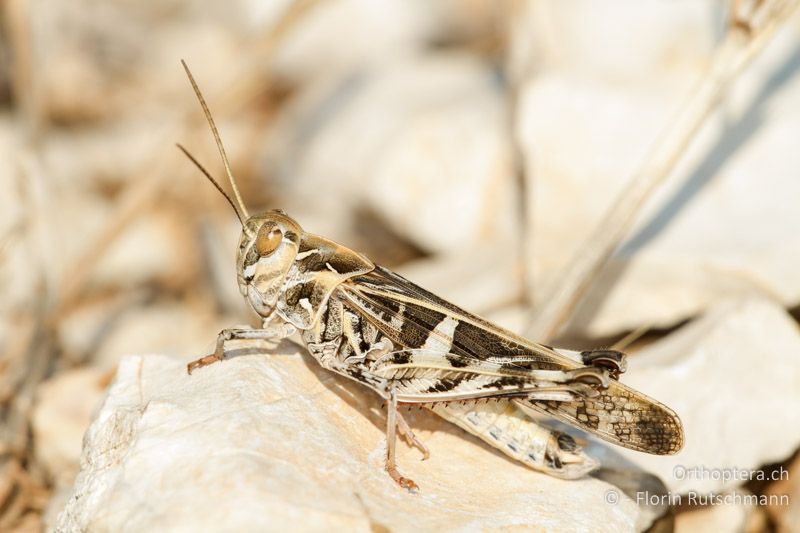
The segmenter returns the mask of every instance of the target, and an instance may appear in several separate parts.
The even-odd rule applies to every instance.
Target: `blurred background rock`
[[[127,1],[5,0],[0,6],[0,436],[0,530],[37,530],[52,523],[77,474],[82,436],[123,355],[157,353],[188,360],[209,351],[220,328],[254,320],[236,289],[234,261],[239,225],[228,206],[173,145],[185,144],[216,176],[222,173],[215,146],[178,60],[186,59],[207,96],[250,211],[281,206],[310,231],[339,240],[452,301],[522,332],[531,308],[582,245],[707,70],[731,16],[728,3],[712,0],[569,2],[464,0]],[[800,437],[776,411],[797,411],[800,367],[796,322],[800,293],[800,149],[800,24],[795,16],[725,94],[664,186],[654,194],[561,332],[559,344],[574,348],[611,344],[637,328],[651,329],[637,346],[658,342],[640,364],[662,366],[653,381],[672,372],[659,399],[682,398],[692,422],[684,465],[711,461],[717,447],[728,447],[730,463],[749,468],[787,464],[800,445]],[[717,527],[791,530],[789,508],[677,509],[679,529],[694,530]],[[750,484],[746,489],[767,495],[776,484]],[[759,368],[759,382],[747,381],[747,367]],[[800,499],[796,478],[783,489]],[[734,397],[750,409],[732,411]]]

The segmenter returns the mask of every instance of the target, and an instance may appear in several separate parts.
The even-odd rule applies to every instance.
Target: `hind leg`
[[[397,397],[393,386],[390,386],[388,393],[389,395],[387,406],[387,427],[386,431],[387,445],[387,452],[385,466],[387,472],[394,481],[400,486],[413,492],[418,490],[418,485],[412,480],[401,475],[397,469],[396,464],[396,446],[397,414]]]

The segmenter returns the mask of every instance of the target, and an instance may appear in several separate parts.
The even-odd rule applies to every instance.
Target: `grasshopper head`
[[[244,223],[237,258],[238,282],[241,294],[246,297],[257,313],[264,317],[270,316],[274,310],[284,284],[285,279],[299,251],[302,230],[297,222],[280,210],[271,210],[262,214],[251,216]]]
[[[186,63],[181,61],[205,115],[217,145],[233,194],[233,199],[201,164],[182,145],[178,146],[228,202],[243,226],[237,258],[238,283],[240,290],[260,316],[270,318],[276,310],[286,320],[302,330],[311,327],[335,286],[348,278],[370,271],[375,267],[367,258],[324,238],[304,233],[298,223],[280,210],[271,210],[259,215],[250,216],[242,200],[216,126],[206,103]],[[287,279],[302,246],[305,249],[291,281]],[[292,286],[287,288],[287,280]]]

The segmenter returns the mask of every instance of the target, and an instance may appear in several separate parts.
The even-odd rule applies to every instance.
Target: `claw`
[[[216,354],[212,354],[207,356],[203,357],[191,362],[187,366],[187,372],[190,376],[194,370],[201,367],[207,366],[214,363],[222,360],[222,358]]]
[[[399,419],[402,419],[397,410],[398,403],[396,393],[393,386],[391,384],[387,392],[388,396],[387,429],[386,433],[387,441],[387,450],[385,466],[387,472],[394,481],[402,487],[412,492],[416,492],[418,488],[417,484],[412,480],[400,475],[396,467],[395,457],[396,453],[396,432],[400,423]]]
[[[415,493],[419,491],[419,486],[412,480],[401,475],[396,468],[391,467],[387,466],[387,472],[394,481],[401,487],[407,490],[412,493]]]

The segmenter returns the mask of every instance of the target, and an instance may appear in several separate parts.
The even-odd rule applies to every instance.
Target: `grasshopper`
[[[579,478],[599,466],[570,435],[540,425],[533,418],[542,415],[553,417],[612,443],[651,454],[673,454],[680,450],[684,441],[681,421],[671,409],[617,381],[626,368],[625,353],[613,350],[570,351],[532,342],[454,305],[345,246],[306,231],[280,208],[250,216],[241,197],[212,115],[186,63],[182,62],[214,137],[236,202],[184,147],[177,145],[227,200],[242,225],[237,258],[238,289],[262,320],[261,328],[228,328],[219,333],[214,353],[187,364],[189,373],[225,358],[225,344],[231,340],[260,339],[275,342],[299,332],[308,351],[322,367],[370,388],[386,401],[387,411],[385,471],[402,487],[415,492],[417,484],[400,474],[395,462],[397,432],[427,458],[429,453],[398,411],[398,406],[418,403],[517,460],[537,470],[565,479]]]

